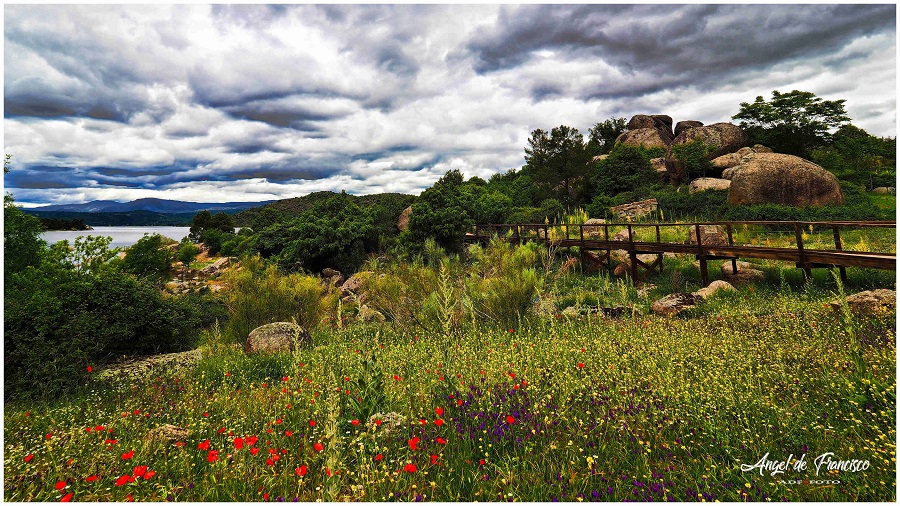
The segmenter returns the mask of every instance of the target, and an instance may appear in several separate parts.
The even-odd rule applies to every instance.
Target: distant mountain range
[[[146,211],[165,214],[174,213],[195,213],[205,210],[212,212],[236,212],[270,203],[275,201],[251,202],[207,203],[186,202],[153,198],[145,198],[130,202],[102,201],[93,201],[81,204],[67,204],[51,205],[27,209],[28,212],[76,212],[99,213],[118,213],[138,211]]]

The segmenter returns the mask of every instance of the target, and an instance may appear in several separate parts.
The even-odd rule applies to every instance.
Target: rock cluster
[[[412,211],[412,207],[410,206],[403,210],[398,219],[396,226],[401,232],[406,230],[409,226],[409,222]]]

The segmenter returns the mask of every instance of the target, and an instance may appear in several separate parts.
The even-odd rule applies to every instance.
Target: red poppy
[[[207,438],[206,440],[198,444],[198,449],[204,450],[208,450],[209,448],[210,442]]]
[[[448,442],[444,439],[440,437],[437,437],[436,440],[437,443],[442,445],[447,443]]]
[[[286,437],[291,437],[293,433],[291,430],[286,430],[284,433]]]
[[[208,417],[209,415],[209,413],[207,412],[205,412],[201,415],[204,417]]]
[[[73,492],[72,494],[71,492],[67,494],[60,499],[60,502],[70,502],[73,496]]]
[[[377,454],[374,459],[376,460],[374,461],[380,461],[384,459],[383,454]]]
[[[276,419],[275,424],[278,425],[283,423],[283,420],[281,419]]]
[[[359,421],[358,419],[352,419],[350,423],[355,426],[358,426],[360,422]]]
[[[444,412],[443,408],[439,407],[438,406],[435,410],[436,415],[441,416],[442,416]]]
[[[243,448],[244,444],[244,440],[241,438],[235,438],[233,443],[235,448],[235,449],[239,450]]]
[[[107,439],[103,442],[108,445],[112,445],[117,444],[118,441],[114,439]]]
[[[156,472],[151,470],[152,471],[148,471],[143,475],[143,479],[145,480],[148,480],[155,476]]]
[[[515,373],[509,372],[511,373],[508,373],[511,378],[515,378],[516,377]]]
[[[463,401],[460,399],[457,400],[457,405],[460,406],[463,404]]]
[[[417,445],[420,440],[420,438],[416,436],[409,440],[408,443],[411,450],[417,450]]]
[[[321,452],[324,450],[324,446],[320,443],[315,443],[314,446],[315,451],[320,452]]]
[[[67,486],[65,485],[67,485],[65,481],[58,481],[55,485],[55,489],[57,490],[61,490]]]
[[[218,434],[223,434],[227,428],[223,427],[217,430]]]
[[[148,466],[135,466],[133,469],[133,473],[136,478],[139,477],[144,477],[145,474],[148,470]]]
[[[579,362],[577,365],[578,368],[583,369],[585,365],[583,362]]]
[[[268,501],[269,495],[268,493],[264,493],[263,496],[264,500]]]
[[[479,464],[483,466],[484,464],[485,466],[485,461],[486,460],[483,459],[479,460]]]
[[[253,445],[258,441],[258,437],[254,435],[247,438],[246,439],[247,443],[252,446]]]
[[[445,422],[441,419],[436,419],[434,422],[434,424],[438,426],[442,426],[444,423]]]
[[[282,379],[282,381],[286,382],[289,381],[289,377],[288,376],[284,376]]]
[[[218,460],[218,453],[220,453],[216,450],[210,450],[208,453],[207,458],[208,462],[212,463]]]
[[[405,464],[404,470],[409,473],[414,473],[417,471],[417,467],[413,464],[407,464],[406,466]]]
[[[134,450],[132,450],[128,452],[121,455],[121,458],[125,460],[129,460],[129,459],[133,458],[134,454]]]
[[[327,476],[330,477],[332,476],[332,470],[331,472],[330,468],[326,467],[325,471]]]
[[[127,483],[133,482],[134,478],[130,475],[125,474],[127,475],[123,475],[116,480],[115,485],[118,486],[122,486],[126,484]]]
[[[98,425],[94,427],[94,430],[100,432],[100,431],[104,431],[106,428],[107,427],[100,425]]]
[[[380,419],[376,419],[375,421],[375,425],[378,426],[379,426],[384,422]]]
[[[84,479],[88,482],[93,482],[98,480],[100,476],[96,475],[92,475],[87,477]]]
[[[423,425],[427,425],[428,422],[426,420],[422,419],[420,419],[420,424]]]
[[[311,427],[315,427],[316,423],[315,420],[310,420],[309,425]]]
[[[28,463],[32,460],[34,456],[33,454],[30,454],[24,458],[24,460],[27,464]]]
[[[87,366],[87,372],[91,373],[93,369],[91,366]]]
[[[401,377],[397,375],[393,375],[393,379],[397,381],[401,381]]]
[[[50,439],[52,438],[52,433],[49,433],[44,437],[49,440]]]
[[[184,442],[179,441],[179,442],[174,443],[176,447],[183,447],[187,444]]]
[[[265,459],[267,460],[265,461],[268,466],[273,466],[274,464],[274,460],[270,458],[269,459]]]
[[[249,450],[252,455],[257,455],[259,451],[259,448],[253,447]]]
[[[438,463],[439,457],[436,455],[432,454],[431,457],[431,464],[434,465]]]
[[[515,422],[515,418],[511,416],[507,416],[506,418],[506,422],[509,424],[513,424]]]

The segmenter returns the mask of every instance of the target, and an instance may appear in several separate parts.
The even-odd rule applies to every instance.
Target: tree
[[[38,219],[23,212],[15,206],[12,194],[6,193],[4,197],[4,272],[7,284],[11,274],[22,271],[29,266],[36,266],[40,264],[42,255],[46,247],[46,243],[41,238],[42,227]],[[9,173],[12,154],[6,154],[4,162],[4,174]]]
[[[414,248],[421,248],[427,238],[431,237],[444,249],[450,251],[461,251],[465,233],[475,224],[467,207],[463,192],[463,176],[459,170],[454,169],[449,171],[431,187],[422,192],[417,202],[412,205],[409,227],[401,236],[401,241]]]
[[[828,143],[830,139],[830,131],[837,128],[850,121],[844,108],[845,100],[823,100],[812,93],[794,90],[789,93],[781,93],[776,90],[772,92],[772,100],[767,102],[759,95],[752,104],[744,102],[740,104],[740,111],[731,118],[742,121],[738,124],[747,131],[751,144],[758,143],[771,147],[774,151],[809,158],[812,150]]]
[[[562,125],[551,130],[550,134],[540,129],[533,131],[529,143],[529,147],[525,149],[527,167],[534,177],[535,183],[544,188],[547,193],[544,197],[555,196],[563,203],[570,204],[577,203],[582,196],[584,180],[590,170],[587,164],[590,157],[585,145],[583,136],[574,128]]]
[[[166,239],[159,234],[145,235],[129,248],[122,264],[123,271],[133,274],[138,277],[147,279],[152,282],[159,283],[164,282],[173,259],[173,252],[165,246]]]
[[[896,138],[879,138],[871,135],[863,129],[848,124],[841,127],[832,136],[832,142],[828,145],[814,150],[811,155],[811,159],[836,175],[840,179],[858,184],[870,189],[879,186],[894,186],[896,175]]]
[[[219,252],[223,243],[234,235],[234,224],[231,217],[223,212],[212,215],[206,209],[194,216],[190,230],[189,236],[190,240],[196,243],[203,243],[208,247],[211,254],[215,254]]]
[[[184,277],[184,272],[194,260],[199,253],[199,249],[188,237],[184,237],[180,243],[176,255],[177,260],[182,263],[182,280]]]
[[[615,142],[619,135],[625,132],[627,123],[625,118],[619,118],[613,117],[596,124],[589,130],[589,137],[587,149],[591,157],[609,153],[613,149]]]
[[[593,185],[599,196],[611,197],[619,193],[633,191],[659,179],[649,161],[649,152],[645,148],[625,145],[620,145],[611,151],[608,157],[597,164],[593,176]]]

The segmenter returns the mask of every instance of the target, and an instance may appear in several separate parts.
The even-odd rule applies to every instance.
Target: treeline
[[[75,219],[45,218],[39,218],[41,224],[41,228],[45,231],[69,231],[89,230],[92,228],[85,224],[83,219],[79,218]]]
[[[31,209],[22,209],[25,213],[42,219],[61,220],[80,220],[90,226],[189,226],[195,213],[161,213],[150,211],[106,212],[41,211]]]

